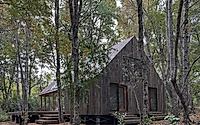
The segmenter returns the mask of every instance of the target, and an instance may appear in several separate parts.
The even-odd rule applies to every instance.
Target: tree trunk
[[[59,0],[55,0],[55,28],[56,32],[55,34],[56,50],[56,57],[57,55],[56,62],[57,62],[56,69],[56,78],[58,90],[58,101],[59,117],[59,121],[60,123],[63,122],[63,115],[61,101],[61,95],[62,91],[61,88],[60,73],[60,52],[59,48],[60,50],[59,37]]]
[[[21,111],[21,99],[20,95],[19,82],[19,58],[18,54],[20,53],[19,48],[19,36],[18,32],[19,24],[15,21],[14,23],[17,27],[17,31],[15,33],[15,43],[17,52],[16,53],[16,90],[17,88],[16,92],[17,96],[17,100],[18,110]]]
[[[80,123],[80,119],[79,115],[80,111],[80,89],[79,72],[79,67],[78,69],[79,63],[79,43],[78,36],[79,24],[80,14],[82,6],[82,0],[69,0],[70,17],[71,19],[71,30],[72,48],[72,63],[73,69],[72,80],[74,84],[74,91],[75,89],[74,96],[74,115],[73,124],[75,125],[79,125]]]
[[[30,61],[29,72],[29,89],[28,93],[29,97],[31,96],[32,88],[32,73],[31,75],[33,67],[33,66],[35,59],[35,57],[34,54],[32,58],[31,56],[29,57]]]
[[[168,81],[173,78],[173,72],[175,67],[174,60],[174,52],[173,35],[173,25],[172,8],[172,0],[167,0],[166,4],[167,12],[167,16],[166,14],[167,20],[166,18],[167,26],[167,43],[168,57],[167,55],[168,59],[167,80]],[[177,96],[175,92],[171,83],[169,82],[167,82],[167,90],[169,94],[169,99],[171,103],[171,112],[176,115],[178,115],[178,109],[177,111],[178,105],[178,103]]]
[[[22,110],[23,108],[22,117],[23,119],[22,124],[24,125],[28,125],[28,69],[29,63],[28,65],[29,57],[29,47],[30,35],[29,26],[27,22],[26,21],[25,32],[25,37],[26,35],[25,43],[25,70],[23,73],[22,63],[21,65],[20,56],[19,59],[21,73],[22,83],[22,93],[23,103],[22,108],[23,106]]]
[[[142,3],[143,4],[142,0],[137,0],[138,14],[138,19],[139,29],[139,33],[138,38],[139,36],[138,46],[139,60],[140,58],[143,62],[144,60],[144,65],[147,65],[145,60],[147,60],[144,57],[144,50],[143,37],[144,39],[143,31],[144,27],[143,29],[143,7]],[[147,76],[147,72],[145,72],[145,70],[142,70],[143,78],[142,82],[143,84],[143,120],[148,117],[148,87]],[[144,67],[144,69],[148,68],[146,67]]]
[[[184,3],[184,16],[183,20],[184,18],[183,27],[183,33],[184,37],[183,41],[182,45],[183,43],[183,70],[182,68],[183,72],[182,78],[183,82],[183,89],[182,93],[185,100],[187,100],[185,105],[187,106],[187,107],[184,111],[184,123],[187,125],[189,124],[189,109],[188,107],[190,103],[191,102],[189,89],[190,85],[189,87],[188,77],[187,79],[185,79],[189,70],[189,40],[188,25],[189,25],[188,20],[189,5],[189,1],[187,0],[185,0]]]
[[[16,73],[16,84],[17,86],[16,87],[17,91],[16,89],[17,99],[18,111],[21,111],[21,102],[20,104],[21,100],[20,94],[19,83],[19,66],[18,61],[19,63],[18,58],[17,56],[17,60]],[[17,53],[18,53],[18,52],[17,51]]]
[[[182,0],[180,0],[178,12],[177,21],[176,33],[175,44],[174,56],[175,58],[174,63],[175,61],[175,67],[173,73],[173,79],[172,77],[171,81],[176,92],[179,97],[181,103],[183,107],[184,113],[184,121],[185,125],[191,124],[188,122],[190,121],[189,118],[189,113],[187,116],[188,109],[187,105],[187,101],[184,97],[182,91],[181,93],[179,86],[178,88],[177,79],[177,72],[178,68],[177,70],[178,60],[178,42],[180,38],[180,33],[181,25],[180,27],[181,23],[181,18],[183,6],[184,1]]]

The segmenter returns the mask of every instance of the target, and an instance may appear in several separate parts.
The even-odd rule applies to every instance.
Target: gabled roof
[[[40,94],[40,95],[44,95],[58,91],[57,90],[57,85],[55,81],[51,83],[44,89],[42,91]]]
[[[109,57],[108,62],[110,63],[122,49],[128,44],[133,37],[130,37],[130,38],[123,40],[122,41],[117,43],[118,44],[113,45],[108,53],[108,59]],[[55,81],[50,84],[44,89],[42,91],[40,94],[42,97],[42,95],[46,95],[50,93],[56,92],[57,90],[57,85]]]
[[[130,38],[123,40],[120,42],[119,42],[111,47],[111,48],[108,54],[109,61],[107,62],[111,62],[118,53],[128,44],[133,37],[130,37]]]

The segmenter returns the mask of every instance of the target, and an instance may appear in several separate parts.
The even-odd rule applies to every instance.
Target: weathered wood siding
[[[98,115],[102,115],[109,114],[110,112],[110,83],[112,83],[123,84],[127,86],[128,93],[127,94],[128,101],[127,104],[127,112],[131,114],[139,114],[139,112],[137,106],[135,95],[136,92],[136,96],[139,102],[140,108],[141,109],[142,109],[143,99],[142,100],[143,94],[143,84],[141,83],[135,83],[138,85],[133,90],[133,86],[129,84],[123,82],[123,74],[122,70],[123,56],[128,56],[132,57],[137,58],[139,54],[138,52],[137,41],[134,37],[115,57],[107,66],[94,83],[94,84],[90,86],[90,89],[88,95],[88,101],[82,103],[81,106],[81,114]],[[158,75],[155,69],[152,64],[148,63],[148,79],[149,87],[157,88],[158,111],[160,112],[164,112],[165,107],[164,90],[164,85]],[[149,63],[148,59],[147,60]]]

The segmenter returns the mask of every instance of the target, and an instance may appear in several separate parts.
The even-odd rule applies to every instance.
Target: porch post
[[[42,96],[40,96],[40,100],[41,110],[43,110],[43,102],[42,104],[43,99],[42,101]]]
[[[53,110],[55,110],[55,93],[53,93],[53,101],[52,99],[53,103]]]
[[[50,112],[51,108],[51,99],[49,95],[48,97],[48,109]]]
[[[44,96],[44,100],[45,106],[45,112],[47,108],[46,107],[46,96]]]

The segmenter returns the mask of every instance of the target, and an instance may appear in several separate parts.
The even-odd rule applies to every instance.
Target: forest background
[[[49,0],[0,0],[0,120],[5,120],[5,114],[10,111],[27,110],[39,110],[40,104],[39,93],[51,82],[56,80],[59,90],[63,88],[70,88],[71,83],[82,88],[78,91],[87,90],[87,84],[86,80],[92,78],[101,71],[102,67],[106,64],[108,51],[111,46],[121,40],[133,36],[138,36],[139,31],[138,28],[140,24],[138,19],[142,18],[143,39],[145,52],[151,60],[164,83],[166,88],[167,106],[167,111],[177,115],[182,112],[191,112],[200,105],[200,39],[199,35],[200,29],[200,0],[144,0],[139,11],[139,4],[140,0],[135,1],[131,0],[68,0],[55,1]],[[78,99],[81,94],[76,94]],[[143,12],[142,16],[137,14]],[[64,105],[61,100],[60,105]]]

